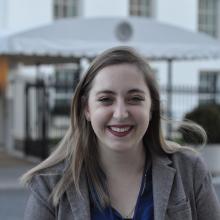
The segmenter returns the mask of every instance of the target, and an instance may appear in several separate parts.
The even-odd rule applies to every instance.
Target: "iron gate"
[[[42,80],[38,80],[34,83],[27,83],[25,87],[25,130],[24,151],[26,155],[32,155],[44,159],[49,155],[53,148],[59,141],[64,135],[69,126],[69,122],[70,104],[74,86],[69,84],[58,85],[54,84],[47,84]],[[63,93],[60,91],[63,90]]]

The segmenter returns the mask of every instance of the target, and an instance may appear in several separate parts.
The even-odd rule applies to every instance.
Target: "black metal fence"
[[[172,100],[171,107],[170,106],[172,118],[178,120],[182,120],[182,119],[186,113],[190,111],[199,105],[209,103],[220,103],[220,91],[216,91],[208,90],[206,87],[205,89],[200,87],[192,86],[183,86],[179,85],[181,86],[174,86],[171,91],[171,96]],[[167,103],[167,98],[168,94],[166,89],[167,88],[162,86],[161,89],[161,100],[162,108],[164,111],[165,116],[168,108]]]
[[[25,121],[26,119],[25,128],[26,136],[24,149],[26,154],[31,154],[43,158],[47,157],[51,150],[64,135],[69,126],[70,120],[69,121],[71,99],[74,91],[73,89],[73,85],[63,84],[55,85],[57,84],[46,84],[43,80],[39,80],[35,83],[27,83],[25,90],[26,104]],[[174,120],[182,120],[185,114],[201,104],[208,103],[220,103],[220,91],[210,91],[191,86],[177,86],[172,88],[170,92],[172,102],[170,107],[171,111],[171,115]],[[167,106],[167,98],[169,94],[165,87],[161,87],[161,100],[162,112],[166,117],[169,106]],[[165,131],[170,128],[164,127]],[[171,128],[174,130],[177,128],[173,127]],[[169,136],[172,134],[166,134]]]
[[[218,90],[213,90],[206,88],[199,87],[193,86],[173,86],[169,95],[169,91],[165,87],[161,87],[161,101],[162,111],[164,116],[169,118],[170,117],[175,122],[182,121],[187,113],[191,111],[200,105],[207,104],[211,104],[209,103],[215,104],[220,103],[220,91]],[[177,131],[179,128],[180,123],[168,123],[167,126],[164,126],[164,131],[168,139],[176,138],[175,137],[178,132]],[[167,106],[167,99],[170,94],[171,100],[171,106]],[[168,114],[169,109],[170,113]]]

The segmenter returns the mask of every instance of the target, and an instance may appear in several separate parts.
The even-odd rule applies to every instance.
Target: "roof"
[[[171,59],[180,60],[195,59],[220,58],[220,42],[217,40],[204,34],[191,31],[145,18],[141,17],[115,17],[113,18],[75,18],[58,20],[51,24],[15,34],[6,37],[0,41],[0,55],[6,55],[10,57],[27,59],[42,62],[47,60],[51,62],[59,62],[59,60],[68,61],[85,57],[92,58],[104,50],[111,47],[122,45],[131,46],[137,49],[149,59],[164,60]]]

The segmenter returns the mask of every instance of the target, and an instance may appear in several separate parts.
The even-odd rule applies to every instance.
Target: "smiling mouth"
[[[120,137],[122,137],[128,135],[133,128],[133,126],[109,126],[107,127],[109,132],[115,136]]]

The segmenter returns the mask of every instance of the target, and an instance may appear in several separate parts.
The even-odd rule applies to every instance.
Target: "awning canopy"
[[[197,59],[220,58],[220,42],[204,34],[192,32],[184,29],[169,25],[145,18],[139,17],[119,17],[117,18],[78,18],[58,20],[51,24],[8,36],[0,40],[0,55],[6,55],[16,60],[31,63],[47,63],[72,62],[83,57],[92,58],[104,50],[111,47],[121,45],[133,46],[149,59],[154,60],[188,60]]]

